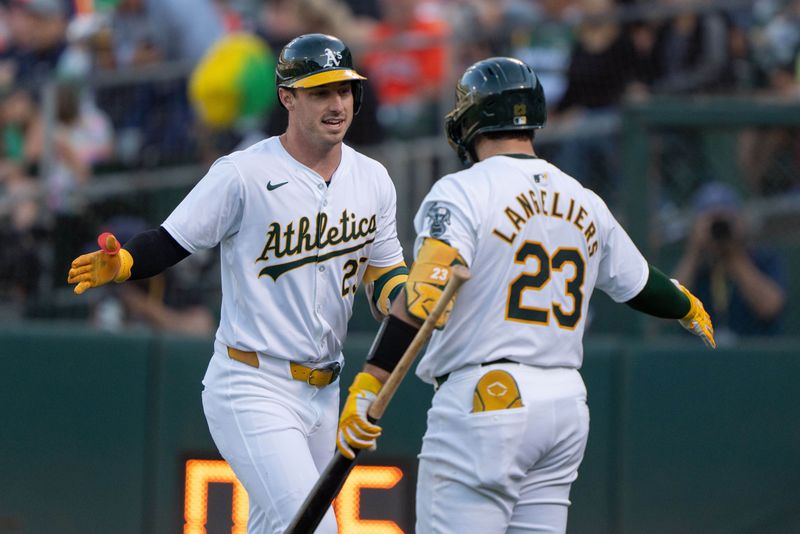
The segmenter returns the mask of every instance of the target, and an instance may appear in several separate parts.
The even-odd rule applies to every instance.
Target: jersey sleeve
[[[195,186],[168,217],[162,225],[181,246],[191,253],[216,246],[223,239],[237,232],[241,222],[244,198],[244,188],[241,176],[235,164],[226,157],[214,163],[207,173]]]
[[[649,265],[628,234],[618,222],[605,204],[599,197],[595,196],[595,205],[601,222],[602,231],[601,252],[596,287],[606,293],[616,302],[625,302],[636,296],[644,287],[647,282],[649,271]]]
[[[376,267],[388,267],[404,261],[402,247],[397,235],[396,218],[396,192],[393,183],[383,168],[383,186],[380,193],[381,200],[378,218],[377,232],[369,260],[369,265]]]
[[[437,182],[423,201],[414,219],[414,223],[417,236],[414,248],[414,255],[416,256],[425,238],[434,238],[445,242],[457,250],[468,266],[472,264],[477,241],[478,230],[476,221],[479,221],[476,204],[461,184],[455,180],[445,177]]]

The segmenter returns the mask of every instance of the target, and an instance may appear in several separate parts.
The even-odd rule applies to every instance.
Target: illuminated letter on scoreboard
[[[184,534],[206,534],[206,525],[208,521],[208,495],[210,483],[225,483],[233,485],[232,513],[232,534],[246,534],[249,504],[246,492],[225,460],[193,460],[186,461],[185,501],[184,506]],[[403,471],[397,466],[374,466],[358,465],[352,470],[334,503],[340,534],[404,534],[403,530],[394,522],[389,520],[366,520],[360,518],[361,489],[392,489],[403,477]]]
[[[404,477],[401,468],[390,466],[355,466],[347,479],[334,503],[337,520],[341,534],[405,534],[395,522],[386,520],[360,520],[360,498],[362,489],[391,489]]]
[[[246,492],[225,460],[188,460],[186,464],[186,471],[184,517],[185,521],[184,534],[206,534],[206,528],[208,509],[208,483],[228,483],[233,485],[232,512],[233,527],[232,534],[246,534],[249,505]]]

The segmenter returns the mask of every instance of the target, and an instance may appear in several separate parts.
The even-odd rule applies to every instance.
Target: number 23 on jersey
[[[509,284],[506,312],[506,320],[534,324],[549,325],[551,311],[558,325],[563,328],[574,329],[580,320],[583,298],[583,288],[585,273],[585,261],[579,251],[575,248],[560,247],[551,254],[540,242],[525,241],[515,253],[515,263],[524,265],[532,257],[538,261],[538,269],[534,272],[523,272]],[[541,291],[551,280],[553,271],[562,271],[570,265],[574,275],[566,281],[564,289],[565,295],[571,297],[573,304],[572,309],[565,311],[559,303],[551,303],[549,307],[543,308],[522,305],[522,298],[525,291]]]

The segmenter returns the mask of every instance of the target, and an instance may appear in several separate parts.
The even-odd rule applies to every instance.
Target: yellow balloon
[[[248,33],[237,33],[225,37],[213,45],[192,72],[189,82],[189,94],[191,103],[202,121],[211,127],[222,128],[230,126],[249,108],[263,109],[274,94],[274,80],[270,81],[274,73],[267,71],[272,62],[270,49],[258,38]],[[263,106],[253,106],[253,97],[265,99]],[[253,79],[261,80],[261,87],[253,87]],[[272,83],[273,87],[263,86],[264,81]]]

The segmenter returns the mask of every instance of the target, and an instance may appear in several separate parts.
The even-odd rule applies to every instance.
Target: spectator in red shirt
[[[379,102],[379,119],[391,134],[397,137],[405,137],[423,134],[435,134],[438,130],[441,115],[438,111],[437,105],[443,90],[449,53],[449,26],[443,21],[424,13],[419,0],[384,0],[381,4],[384,17],[371,34],[363,62],[371,83],[377,90]]]

